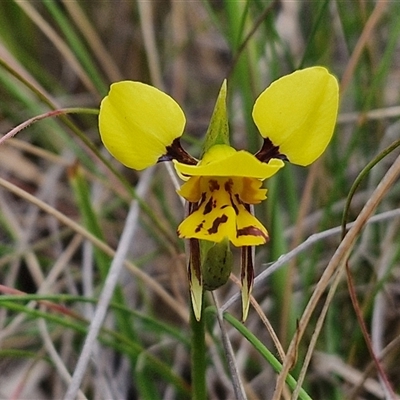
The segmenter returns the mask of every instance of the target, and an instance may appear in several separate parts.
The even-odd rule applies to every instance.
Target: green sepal
[[[247,318],[249,310],[250,302],[250,298],[253,286],[254,280],[253,252],[253,248],[250,246],[243,246],[241,249],[241,272],[242,294],[242,321],[244,322]]]
[[[205,138],[203,149],[203,154],[209,150],[213,146],[217,144],[221,144],[230,145],[229,138],[229,130],[226,105],[227,83],[225,78],[222,84],[214,109],[207,132]]]
[[[203,294],[203,283],[201,269],[201,254],[200,249],[199,240],[195,239],[189,239],[190,251],[190,255],[188,269],[188,276],[191,299],[194,315],[197,321],[200,321],[202,312]]]
[[[200,241],[201,257],[202,262],[201,265],[203,284],[204,289],[212,291],[225,284],[229,278],[233,265],[233,255],[230,249],[229,238],[224,238],[221,242],[217,243],[206,241]]]

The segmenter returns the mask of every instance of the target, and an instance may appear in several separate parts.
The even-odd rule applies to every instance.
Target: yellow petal
[[[247,178],[199,177],[192,177],[183,185],[184,191],[179,193],[192,202],[192,198],[185,197],[196,193],[196,201],[200,200],[198,208],[189,215],[178,227],[179,238],[194,238],[218,243],[227,238],[235,247],[259,245],[266,243],[268,239],[268,232],[260,222],[247,210],[240,193],[244,193],[251,185]],[[258,182],[247,195],[249,203],[258,202],[265,193],[263,189],[257,189]],[[193,185],[195,189],[191,190]],[[252,191],[253,197],[250,196]]]
[[[99,122],[100,136],[106,148],[115,158],[128,167],[140,170],[155,164],[160,156],[166,155],[166,149],[174,140],[182,135],[185,124],[185,117],[181,108],[172,98],[163,92],[151,86],[139,82],[129,81],[123,81],[112,84],[109,94],[103,100],[100,107]]]
[[[236,220],[236,228],[237,230],[235,239],[231,241],[236,247],[249,246],[261,245],[266,243],[269,239],[268,231],[266,229],[260,222],[260,221],[249,212],[245,208],[242,204],[237,207],[239,211]]]
[[[271,159],[268,164],[260,161],[253,155],[246,151],[237,151],[228,145],[213,145],[204,155],[203,158],[198,165],[187,165],[174,160],[174,164],[178,174],[182,175],[193,176],[248,177],[263,179],[268,178],[275,174],[278,170],[284,166],[283,161],[276,159]]]
[[[253,119],[263,137],[270,139],[275,146],[279,146],[279,152],[287,156],[290,162],[305,166],[316,160],[324,151],[331,139],[334,129],[338,108],[338,84],[336,78],[323,67],[313,67],[301,70],[281,78],[274,82],[259,96],[254,105],[253,112]]]
[[[228,237],[230,241],[236,240],[236,217],[234,209],[230,206],[222,209],[219,207],[214,209],[205,215],[203,209],[201,208],[195,211],[184,220],[178,227],[178,234],[180,238],[194,238],[216,242],[221,242],[226,237]]]
[[[242,186],[238,189],[240,200],[248,204],[257,204],[266,199],[266,195],[267,189],[260,189],[262,184],[261,180],[245,177],[241,180]]]
[[[193,203],[199,201],[201,197],[201,189],[200,185],[201,177],[192,177],[180,187],[181,188],[177,191],[180,196],[184,198],[188,201]]]

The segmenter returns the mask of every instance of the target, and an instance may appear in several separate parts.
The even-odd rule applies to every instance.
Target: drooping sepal
[[[208,241],[200,241],[201,255],[201,269],[204,289],[212,291],[224,285],[228,280],[233,267],[233,255],[230,249],[229,237],[225,237],[221,242],[215,243]]]
[[[221,87],[214,109],[207,132],[205,137],[205,141],[203,147],[203,154],[207,152],[212,146],[219,144],[229,145],[229,127],[228,123],[226,103],[227,86],[227,82],[228,81],[224,80]]]
[[[253,253],[253,248],[249,246],[241,248],[241,272],[242,294],[242,321],[244,322],[247,318],[249,309],[250,301],[250,296],[252,291],[254,279]]]
[[[189,239],[190,252],[188,270],[189,289],[190,291],[192,306],[195,317],[198,322],[201,318],[202,311],[203,291],[203,283],[201,269],[201,264],[200,247],[198,239]]]

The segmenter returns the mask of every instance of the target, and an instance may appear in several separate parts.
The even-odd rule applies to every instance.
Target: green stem
[[[192,400],[207,400],[206,385],[206,357],[205,334],[204,318],[202,314],[199,321],[196,320],[193,310],[191,307],[190,327],[191,325],[191,361],[192,383]]]

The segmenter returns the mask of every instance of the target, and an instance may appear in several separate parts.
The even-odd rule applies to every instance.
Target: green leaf
[[[242,334],[253,346],[256,351],[268,362],[275,372],[279,373],[282,369],[282,364],[264,344],[247,328],[240,322],[227,312],[224,311],[223,318]],[[294,390],[297,384],[296,380],[294,379],[292,375],[288,374],[286,378],[286,382],[290,389]],[[311,400],[311,398],[305,390],[302,387],[299,392],[299,398],[302,400]],[[211,307],[207,308],[207,312],[216,312],[216,310]]]

